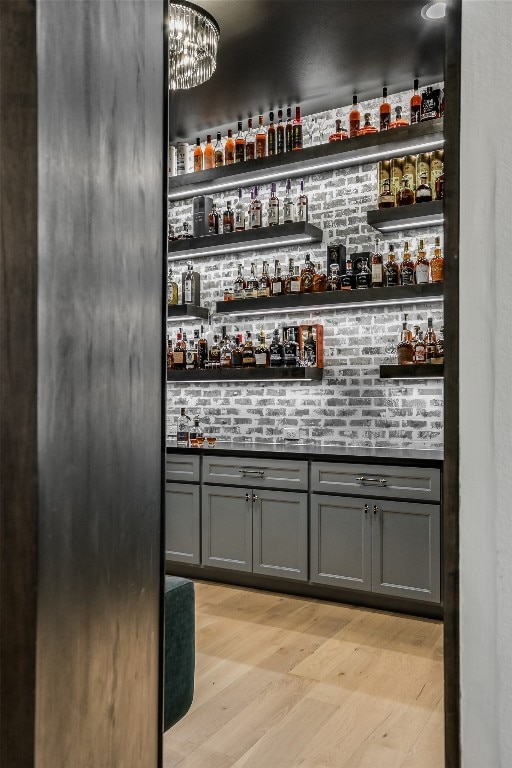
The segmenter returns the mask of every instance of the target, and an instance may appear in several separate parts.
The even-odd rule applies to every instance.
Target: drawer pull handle
[[[364,476],[360,476],[356,478],[359,483],[363,485],[368,484],[378,484],[381,486],[387,486],[387,478],[368,477]]]
[[[251,475],[256,476],[262,478],[264,477],[264,470],[259,469],[255,469],[243,468],[239,470],[239,474],[244,477],[248,475]]]

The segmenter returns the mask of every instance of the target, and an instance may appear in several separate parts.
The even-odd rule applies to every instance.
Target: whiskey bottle
[[[305,264],[301,271],[302,292],[309,293],[313,291],[313,283],[315,272],[314,267],[311,261],[310,253],[305,254]]]
[[[282,109],[278,109],[278,123],[276,131],[276,154],[281,154],[285,152],[285,126],[283,122],[283,113]]]
[[[297,367],[299,363],[299,346],[295,339],[294,328],[288,328],[287,333],[287,337],[283,349],[283,362],[285,367]]]
[[[205,337],[204,331],[204,327],[205,326],[201,325],[200,336],[197,342],[197,352],[198,368],[204,369],[208,358],[208,343]]]
[[[356,275],[356,289],[366,289],[370,288],[371,284],[371,272],[368,265],[368,260],[364,258],[362,261],[361,269]]]
[[[227,201],[226,208],[223,213],[223,233],[230,233],[234,232],[235,222],[234,212],[231,206],[231,201]]]
[[[191,424],[191,418],[186,414],[186,410],[183,406],[180,410],[180,414],[178,418],[177,425],[177,447],[189,447],[189,440]]]
[[[399,267],[395,260],[394,244],[389,244],[389,248],[387,260],[384,266],[384,271],[385,287],[393,287],[399,285]]]
[[[237,334],[236,338],[231,351],[231,360],[233,368],[242,368],[243,360],[243,351],[244,347],[242,334]]]
[[[267,131],[264,125],[264,120],[263,115],[259,115],[259,125],[258,130],[256,134],[256,158],[260,159],[267,157]]]
[[[412,364],[414,361],[414,346],[412,340],[412,336],[411,332],[408,328],[407,318],[409,317],[405,313],[402,329],[400,336],[400,340],[397,346],[397,357],[399,365]]]
[[[183,340],[182,330],[183,329],[179,328],[174,348],[173,355],[173,365],[176,370],[185,370],[185,360],[186,344]]]
[[[420,120],[421,122],[431,120],[437,118],[439,115],[440,107],[438,99],[438,94],[434,92],[432,86],[428,86],[425,91],[422,92],[421,109],[421,115]]]
[[[200,277],[199,273],[194,271],[192,262],[187,262],[187,272],[183,274],[183,281],[182,285],[183,297],[183,304],[194,304],[199,305],[200,289]]]
[[[413,192],[417,175],[417,155],[408,155],[404,157],[403,164],[403,176],[408,176],[409,178],[410,186]]]
[[[251,229],[252,221],[252,208],[255,196],[254,188],[251,188],[250,196],[250,200],[247,207],[246,218],[246,229]]]
[[[216,203],[212,203],[212,208],[208,216],[208,230],[210,235],[219,233],[219,212],[218,214]]]
[[[301,111],[300,106],[296,106],[295,115],[295,119],[292,125],[292,150],[301,150],[303,147],[303,126],[301,118]]]
[[[352,256],[348,255],[346,257],[345,274],[341,274],[340,280],[341,290],[350,290],[356,288],[355,279]]]
[[[296,206],[297,222],[308,222],[308,198],[304,190],[304,181],[302,178],[300,181],[300,192],[297,198]]]
[[[294,259],[293,257],[289,257],[289,267],[288,272],[285,278],[285,293],[288,294],[292,293],[292,289],[291,284],[295,274]]]
[[[420,182],[420,179],[423,174],[426,174],[427,180],[427,184],[430,185],[431,165],[432,152],[422,152],[417,155],[416,172],[416,186],[418,186]]]
[[[243,350],[242,367],[245,368],[255,367],[256,365],[255,355],[251,335],[249,331],[246,334],[246,338]]]
[[[430,183],[432,190],[433,195],[435,195],[435,199],[439,199],[436,194],[436,182],[438,178],[442,175],[443,171],[444,149],[434,150],[431,154],[430,171]]]
[[[253,128],[252,118],[248,118],[248,128],[247,132],[245,136],[245,160],[254,160],[256,153],[256,134]]]
[[[262,272],[259,279],[258,284],[258,290],[257,294],[258,298],[261,298],[270,296],[271,285],[271,281],[268,272],[268,262],[264,259],[262,267]]]
[[[244,162],[246,159],[246,145],[245,136],[242,129],[242,121],[238,121],[238,132],[235,141],[235,163]]]
[[[284,364],[284,352],[283,345],[280,340],[279,334],[279,330],[275,329],[273,333],[273,337],[270,346],[269,350],[270,354],[270,367],[282,367]]]
[[[433,322],[432,318],[427,318],[427,330],[425,336],[425,363],[432,363],[432,361],[436,356],[436,341],[437,343],[436,335],[433,329]]]
[[[436,235],[435,242],[434,254],[430,262],[430,267],[432,282],[436,283],[443,282],[444,276],[444,260],[441,249],[440,237]]]
[[[193,422],[193,425],[190,432],[190,442],[192,442],[192,439],[203,438],[203,430],[200,424],[200,419],[199,415],[195,415]]]
[[[444,329],[442,326],[437,334],[435,355],[432,359],[432,364],[440,364],[444,363]]]
[[[403,127],[409,125],[408,121],[402,116],[402,108],[399,104],[395,108],[395,117],[393,121],[389,123],[389,128],[392,129]]]
[[[220,351],[220,364],[221,368],[232,368],[232,347],[229,336],[226,335],[222,343]]]
[[[189,226],[188,222],[184,221],[182,225],[182,230],[181,234],[176,238],[179,240],[193,239],[191,238],[194,237],[190,234],[189,230]]]
[[[211,169],[215,167],[215,154],[211,135],[207,135],[207,139],[206,144],[203,155],[203,161],[204,169]]]
[[[242,188],[238,188],[238,201],[235,207],[235,223],[234,225],[235,231],[245,231],[245,209],[244,205],[242,201]]]
[[[384,181],[391,181],[390,177],[391,175],[391,160],[383,160],[378,163],[378,188],[379,194],[382,192]]]
[[[197,354],[196,343],[199,337],[198,331],[194,331],[194,339],[190,339],[185,354],[185,366],[186,370],[193,370],[197,368]],[[197,332],[197,339],[196,337]]]
[[[415,328],[416,334],[414,341],[414,362],[421,364],[425,363],[426,359],[426,351],[425,342],[423,337],[423,333],[417,325]]]
[[[272,110],[269,114],[269,125],[267,133],[267,152],[268,156],[273,156],[277,153],[276,140],[276,127],[274,123],[274,113]]]
[[[432,198],[432,193],[431,188],[428,182],[428,177],[426,172],[422,172],[419,178],[419,183],[416,189],[415,198],[415,202],[418,204],[426,202],[431,202]]]
[[[330,272],[327,281],[327,290],[332,291],[339,290],[341,286],[340,282],[339,269],[339,265],[336,263],[331,263],[330,268]]]
[[[228,129],[227,137],[224,149],[225,163],[226,165],[230,165],[235,163],[235,142],[232,135],[232,129]]]
[[[251,229],[258,228],[262,227],[262,204],[259,198],[259,190],[258,186],[254,186],[254,196],[251,205]]]
[[[166,355],[166,364],[167,370],[172,370],[174,366],[173,359],[173,346],[172,341],[170,336],[168,334],[167,338]]]
[[[416,77],[414,80],[414,92],[412,97],[410,101],[410,123],[413,124],[419,123],[421,118],[421,103],[422,99],[418,89],[419,85],[419,81]]]
[[[174,306],[178,305],[179,301],[178,294],[179,294],[178,285],[174,278],[174,273],[171,265],[168,270],[167,283],[167,300],[168,306]]]
[[[410,186],[410,179],[409,175],[404,174],[399,192],[398,199],[398,205],[401,206],[409,205],[414,203],[414,193]]]
[[[245,299],[246,295],[246,282],[243,275],[243,267],[242,263],[238,263],[238,273],[235,279],[233,289],[233,296],[235,300],[240,299]]]
[[[252,262],[250,276],[247,280],[245,292],[246,299],[253,298],[258,298],[258,292],[259,282],[256,273],[256,266],[254,262]]]
[[[307,332],[306,340],[305,338],[303,345],[303,365],[307,367],[315,367],[317,364],[316,343],[313,334],[313,330],[311,326],[309,326]]]
[[[442,172],[436,179],[435,184],[435,194],[436,200],[444,200],[444,169]]]
[[[291,152],[293,149],[293,125],[291,116],[292,112],[291,107],[287,107],[287,119],[285,127],[285,134],[286,152]]]
[[[267,216],[268,226],[275,226],[279,225],[280,221],[280,201],[276,194],[276,190],[277,186],[275,182],[272,182],[271,187],[271,192],[268,203]]]
[[[349,138],[348,133],[345,128],[342,127],[342,119],[336,119],[335,124],[335,130],[329,137],[328,142],[335,142],[345,140]]]
[[[220,368],[220,361],[221,349],[219,341],[219,337],[216,333],[213,338],[213,342],[210,348],[209,355],[209,361],[212,368]]]
[[[281,268],[279,260],[275,260],[274,269],[274,275],[271,280],[271,295],[274,296],[279,295],[283,295],[285,291],[285,282],[282,276],[281,272]]]
[[[381,104],[379,109],[380,119],[380,131],[386,130],[390,127],[391,117],[391,106],[387,100],[388,90],[387,92],[387,87],[383,87],[383,95]]]
[[[364,114],[364,123],[363,127],[359,130],[358,134],[359,136],[376,133],[377,129],[371,125],[371,113],[368,112]]]
[[[317,263],[317,267],[313,279],[313,292],[323,292],[327,290],[327,275],[323,272],[322,268],[321,263]]]
[[[196,140],[196,146],[194,150],[193,157],[193,168],[194,172],[203,170],[203,151],[201,147],[201,142],[199,136]]]
[[[270,363],[270,352],[266,342],[265,334],[264,330],[261,330],[259,336],[259,342],[255,348],[254,352],[255,358],[255,363],[256,367],[263,368],[269,367]]]
[[[379,241],[376,239],[375,249],[372,253],[371,258],[371,283],[372,287],[382,287],[384,278],[383,271],[383,258],[379,248]]]
[[[400,281],[401,285],[410,285],[414,284],[414,276],[415,266],[410,254],[409,241],[405,241],[403,257],[400,270]]]
[[[217,132],[217,140],[214,149],[215,167],[221,167],[225,165],[225,156],[224,145],[223,147],[221,132]]]
[[[357,94],[353,95],[352,109],[349,115],[349,134],[350,138],[354,138],[359,134],[360,124],[360,113],[358,105]]]
[[[390,173],[391,183],[391,192],[394,198],[395,204],[396,206],[398,203],[398,198],[402,180],[404,163],[404,158],[393,158],[391,162],[391,169]]]
[[[287,178],[286,183],[286,189],[285,196],[283,200],[283,219],[284,223],[291,223],[295,221],[295,217],[294,202],[291,193],[291,180]]]
[[[420,239],[419,242],[415,266],[415,283],[419,284],[428,283],[429,281],[429,275],[430,267],[428,258],[427,258],[423,239]]]
[[[296,294],[302,292],[302,281],[298,265],[295,265],[294,270],[294,274],[290,281],[290,294]]]
[[[378,208],[381,209],[395,207],[395,195],[392,193],[389,179],[385,179],[383,182],[380,194],[378,200]]]

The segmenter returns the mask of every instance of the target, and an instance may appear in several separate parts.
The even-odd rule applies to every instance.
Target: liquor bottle
[[[389,179],[385,179],[383,183],[381,191],[378,198],[378,209],[390,208],[395,206],[395,195],[392,193]]]
[[[436,200],[444,200],[444,168],[441,174],[436,178],[435,185],[435,196]]]
[[[282,109],[278,109],[278,123],[276,131],[276,154],[281,154],[285,152],[285,126],[283,122],[283,113]]]
[[[189,340],[187,349],[185,353],[185,366],[186,370],[193,370],[197,368],[198,359],[197,358],[197,351],[196,344],[199,338],[199,332],[194,330],[194,339]]]
[[[363,127],[359,130],[358,134],[359,136],[364,135],[376,133],[377,129],[373,126],[372,126],[370,121],[371,119],[371,113],[368,112],[364,114],[364,123]]]
[[[252,201],[251,208],[251,228],[260,228],[262,225],[262,204],[259,198],[259,190],[258,186],[254,186],[254,197]]]
[[[256,363],[254,349],[251,334],[252,333],[248,331],[246,334],[246,338],[245,343],[243,348],[242,367],[244,368],[255,367]]]
[[[179,294],[178,285],[174,278],[174,272],[171,265],[168,270],[167,283],[167,302],[168,306],[173,306],[178,305],[179,301],[178,294]]]
[[[234,232],[235,224],[235,218],[233,209],[231,207],[231,201],[227,201],[226,208],[223,214],[223,233],[230,233]]]
[[[225,165],[230,165],[235,163],[235,142],[232,135],[232,129],[228,129],[227,137],[224,149],[225,161]]]
[[[328,142],[335,142],[348,139],[349,138],[348,133],[345,128],[342,127],[342,119],[336,119],[335,124],[335,130],[329,137]]]
[[[400,282],[399,267],[395,260],[394,244],[389,244],[389,248],[387,260],[384,266],[384,278],[386,287],[391,287],[398,286]]]
[[[242,334],[237,334],[234,344],[231,351],[231,360],[233,368],[242,368],[243,358],[243,351],[244,347]]]
[[[410,103],[410,123],[413,124],[419,123],[421,118],[421,102],[422,100],[418,90],[419,85],[419,81],[416,77],[414,80],[414,92],[411,98]]]
[[[391,167],[392,161],[388,159],[389,160],[383,160],[378,163],[378,188],[379,194],[382,192],[384,181],[391,181]]]
[[[317,267],[313,279],[313,292],[323,292],[327,290],[327,275],[323,272],[322,268],[321,263],[317,263]]]
[[[387,100],[387,87],[383,87],[383,95],[381,104],[379,109],[380,119],[380,131],[386,130],[390,127],[391,117],[391,106]]]
[[[245,154],[246,160],[253,160],[256,155],[256,134],[253,128],[252,118],[248,118],[248,128],[247,132],[245,136]]]
[[[371,272],[368,263],[368,259],[362,259],[361,271],[356,274],[356,289],[366,289],[370,288],[371,284]]]
[[[432,86],[428,86],[422,93],[420,122],[431,120],[439,117],[440,107],[438,98],[438,94],[434,92]]]
[[[245,231],[245,209],[244,205],[242,201],[242,188],[238,188],[238,201],[235,207],[235,223],[234,225],[235,231]]]
[[[296,214],[298,222],[307,222],[309,217],[308,212],[308,198],[304,190],[304,181],[302,178],[300,181],[300,192],[297,198],[296,207]]]
[[[349,255],[347,255],[346,260],[345,270],[345,274],[342,274],[340,278],[340,284],[341,290],[350,290],[355,288],[355,283],[352,257]]]
[[[214,153],[215,167],[221,167],[225,165],[225,152],[222,140],[221,132],[217,132],[217,140],[214,149]]]
[[[302,281],[298,265],[295,265],[294,270],[294,274],[290,281],[290,293],[295,294],[302,292]]]
[[[268,226],[274,226],[279,225],[280,221],[280,203],[279,199],[276,194],[276,190],[277,186],[275,182],[272,182],[271,187],[271,192],[268,203],[267,218]]]
[[[267,152],[268,156],[273,156],[277,153],[276,136],[276,127],[274,123],[274,112],[270,110],[269,115],[269,124],[267,134]]]
[[[226,287],[224,290],[223,296],[223,300],[226,301],[230,301],[234,299],[233,291],[230,287]]]
[[[414,274],[415,266],[412,260],[409,248],[409,241],[405,241],[404,246],[403,260],[402,261],[400,271],[400,281],[401,285],[410,285],[414,284]]]
[[[279,260],[275,260],[274,269],[274,275],[271,280],[271,295],[274,296],[279,295],[283,295],[285,291],[284,279],[281,273],[281,268]]]
[[[412,342],[412,336],[411,332],[408,328],[408,317],[405,313],[402,329],[400,336],[400,340],[397,346],[397,354],[398,364],[402,365],[407,364],[412,364],[414,361],[414,346]]]
[[[285,196],[283,200],[283,219],[284,223],[291,223],[295,221],[295,217],[294,202],[291,193],[291,180],[287,178],[286,183],[286,191]]]
[[[266,343],[265,333],[264,330],[261,330],[259,336],[259,342],[256,346],[254,351],[255,359],[255,363],[256,367],[269,367],[270,363],[270,353],[269,348]]]
[[[293,257],[289,257],[289,267],[288,272],[285,278],[285,293],[288,294],[292,293],[292,289],[291,284],[295,274],[294,259]]]
[[[357,94],[353,95],[352,109],[349,116],[349,134],[350,138],[356,137],[358,135],[360,127],[360,112],[358,107]]]
[[[371,283],[372,287],[382,287],[384,279],[383,268],[383,258],[380,252],[378,238],[375,244],[375,248],[371,256]]]
[[[432,359],[432,363],[436,364],[440,364],[444,363],[444,329],[442,326],[437,334],[435,355]]]
[[[426,359],[426,351],[425,342],[423,336],[423,332],[416,325],[415,329],[417,332],[414,341],[414,362],[421,364],[425,363]]]
[[[205,326],[201,325],[200,334],[197,344],[197,352],[198,368],[203,369],[205,368],[205,365],[208,359],[208,343],[205,337],[204,332],[204,327]]]
[[[418,284],[429,283],[429,276],[430,266],[428,258],[427,258],[423,239],[420,239],[419,242],[415,266],[415,283]]]
[[[301,150],[303,147],[303,126],[301,118],[301,111],[300,106],[296,106],[295,114],[295,118],[292,125],[292,150]]]
[[[180,410],[180,414],[178,418],[177,425],[177,447],[189,447],[189,440],[191,424],[191,418],[186,414],[186,410],[183,406]]]
[[[436,235],[435,242],[434,255],[431,259],[430,266],[432,282],[436,283],[443,282],[444,276],[444,259],[442,254],[440,237]]]
[[[258,130],[256,134],[256,158],[260,159],[267,156],[267,131],[264,125],[264,120],[263,115],[259,115],[259,125]]]
[[[299,363],[299,346],[295,339],[294,328],[288,328],[287,333],[287,337],[283,347],[283,363],[285,367],[297,367]]]
[[[432,152],[424,152],[417,155],[416,170],[416,188],[421,183],[420,180],[423,174],[426,174],[426,182],[429,186],[430,184],[431,162]]]
[[[401,206],[409,205],[414,203],[414,193],[410,186],[410,179],[409,175],[404,175],[402,178],[402,184],[398,196],[398,205]]]
[[[261,298],[270,296],[271,285],[271,281],[268,272],[268,262],[264,259],[262,267],[262,272],[259,278],[257,296]]]
[[[433,195],[435,195],[436,183],[437,178],[443,173],[444,149],[439,149],[431,152],[430,165],[430,183],[432,190]]]
[[[206,144],[203,155],[203,161],[204,169],[211,169],[215,167],[215,153],[214,148],[212,143],[212,139],[211,135],[207,135],[207,139]]]
[[[303,344],[303,365],[307,367],[315,367],[317,363],[316,344],[313,334],[313,329],[309,325],[306,338]]]
[[[259,282],[256,273],[256,266],[254,262],[252,262],[250,276],[247,280],[246,284],[245,295],[247,299],[252,298],[258,298],[258,292]]]
[[[189,231],[189,226],[188,222],[184,221],[182,225],[182,230],[181,234],[177,237],[178,240],[182,240],[191,239],[193,238],[193,234],[192,236]]]
[[[200,424],[200,418],[198,413],[194,418],[190,433],[190,442],[194,439],[201,438],[203,437],[203,430]]]
[[[242,121],[238,121],[238,132],[235,141],[235,163],[244,162],[246,159],[246,145],[245,136],[242,129]]]
[[[232,368],[232,347],[229,336],[226,335],[223,340],[220,350],[220,364],[221,368]]]
[[[172,370],[174,366],[173,359],[173,346],[171,337],[168,334],[167,338],[166,355],[166,364],[167,370]]]
[[[287,119],[285,127],[285,138],[286,152],[291,152],[293,148],[293,129],[292,118],[291,116],[292,112],[291,107],[287,107]]]
[[[194,172],[203,170],[203,151],[201,147],[201,142],[199,136],[196,140],[196,146],[194,150],[193,157],[193,168]]]
[[[182,330],[183,329],[179,328],[174,348],[173,355],[173,365],[176,370],[185,370],[185,361],[186,343],[183,341]]]
[[[177,237],[175,233],[174,228],[172,217],[172,211],[170,208],[168,212],[168,217],[167,236],[168,244],[172,242],[177,240]]]
[[[246,282],[243,275],[243,267],[242,263],[238,263],[238,273],[236,278],[235,278],[233,290],[233,296],[235,300],[240,299],[245,299],[246,295]]]
[[[187,272],[183,274],[182,286],[183,298],[183,304],[194,304],[199,305],[200,289],[200,277],[199,273],[194,271],[192,262],[187,262]]]
[[[420,183],[418,185],[416,189],[415,197],[415,201],[417,204],[425,202],[431,202],[432,198],[432,191],[430,186],[428,182],[428,176],[426,172],[422,172],[419,178]]]
[[[408,121],[402,116],[402,108],[399,104],[395,108],[395,116],[393,121],[389,123],[389,128],[392,129],[403,127],[409,125]]]
[[[208,229],[210,235],[219,233],[219,215],[216,203],[212,203],[212,208],[208,216]]]
[[[391,192],[393,195],[395,201],[395,205],[397,205],[398,197],[401,186],[402,179],[403,175],[404,158],[393,158],[391,162],[391,169],[390,173],[391,185]]]
[[[250,200],[247,207],[246,216],[246,229],[251,229],[252,219],[252,208],[253,202],[255,197],[254,188],[251,188],[250,196]]]
[[[333,262],[330,266],[330,272],[327,281],[327,290],[330,291],[339,290],[341,286],[340,282],[339,269],[339,265]]]
[[[270,367],[282,367],[284,364],[284,352],[283,345],[280,340],[279,334],[279,330],[275,329],[273,333],[273,337],[270,346],[269,350],[270,354]]]
[[[425,336],[425,362],[430,364],[436,356],[436,341],[437,343],[436,335],[433,329],[433,322],[432,318],[427,318],[427,330]]]
[[[302,292],[309,293],[313,291],[313,281],[315,273],[314,267],[311,261],[310,253],[305,254],[305,264],[301,271]]]

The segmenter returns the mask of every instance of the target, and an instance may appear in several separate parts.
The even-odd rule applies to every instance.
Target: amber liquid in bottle
[[[276,130],[276,154],[281,154],[285,152],[285,126],[283,122],[283,113],[280,108],[278,111],[278,124]]]
[[[238,121],[238,131],[235,142],[235,162],[237,163],[245,161],[246,157],[246,146],[245,137],[243,133],[242,126],[242,121]]]
[[[400,285],[411,285],[415,283],[414,274],[415,266],[410,253],[409,241],[405,241],[403,258],[400,270]]]
[[[274,123],[274,112],[271,111],[269,114],[269,125],[267,135],[267,150],[268,156],[273,156],[277,153],[276,138],[276,127]]]
[[[397,352],[398,364],[402,365],[414,363],[414,345],[412,341],[412,333],[408,328],[407,315],[404,315],[404,320],[401,334],[400,335],[400,340],[397,347]]]
[[[295,119],[292,125],[292,150],[301,150],[303,147],[303,126],[301,118],[301,113],[300,106],[296,106],[296,112]]]
[[[252,118],[248,118],[248,129],[245,138],[245,160],[253,160],[256,155],[256,134],[253,128],[252,122]]]
[[[380,131],[386,130],[389,128],[391,119],[391,106],[387,100],[387,87],[383,87],[383,97],[382,102],[379,109],[380,121]]]
[[[204,169],[211,169],[215,167],[215,153],[213,145],[211,139],[211,135],[207,135],[207,142],[204,151]]]
[[[235,142],[232,136],[232,129],[228,129],[228,133],[224,149],[225,153],[225,164],[228,165],[234,164],[235,160]]]
[[[261,159],[267,156],[267,131],[264,125],[263,119],[264,121],[263,115],[259,115],[259,125],[258,130],[256,136],[256,158]]]
[[[217,141],[214,148],[215,167],[220,167],[224,166],[225,162],[225,155],[224,148],[222,142],[221,132],[217,132]]]
[[[411,124],[419,123],[421,116],[421,102],[422,100],[418,90],[419,84],[419,80],[415,78],[414,83],[414,93],[410,101],[410,114],[411,112],[410,120]]]
[[[286,152],[291,152],[293,149],[293,127],[291,115],[292,111],[291,112],[291,107],[287,107],[287,119],[285,129],[285,134]]]
[[[301,271],[302,292],[308,293],[313,291],[313,282],[315,271],[313,264],[311,261],[310,254],[306,254],[305,259],[305,265]]]
[[[357,98],[357,94],[353,94],[353,102],[352,109],[349,116],[349,134],[350,138],[356,137],[359,133],[360,125],[360,112],[358,106]]]
[[[201,146],[200,139],[199,136],[196,140],[196,146],[194,150],[193,157],[193,162],[194,172],[203,170],[203,152]]]
[[[322,270],[321,264],[317,263],[316,271],[313,278],[313,292],[323,292],[327,290],[327,276]]]
[[[444,276],[444,260],[441,249],[440,237],[436,235],[435,242],[434,255],[430,262],[430,266],[432,282],[436,283],[443,282]]]

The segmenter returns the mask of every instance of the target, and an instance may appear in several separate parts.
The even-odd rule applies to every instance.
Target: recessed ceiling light
[[[434,0],[426,4],[421,10],[421,15],[424,19],[431,20],[435,20],[440,19],[445,17],[446,11],[446,3],[441,0]]]

